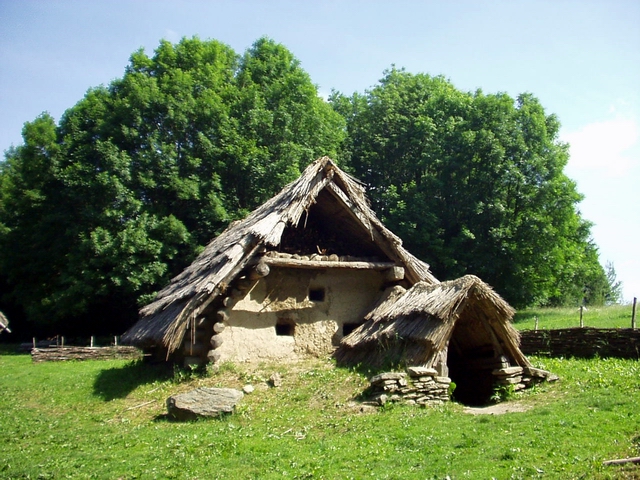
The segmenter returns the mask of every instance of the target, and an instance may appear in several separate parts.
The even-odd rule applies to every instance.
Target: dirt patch
[[[519,403],[501,403],[484,407],[465,407],[463,410],[464,413],[475,415],[499,415],[509,413],[515,413],[529,411],[533,406]]]

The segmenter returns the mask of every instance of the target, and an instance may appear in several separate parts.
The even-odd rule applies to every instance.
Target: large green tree
[[[220,42],[191,38],[174,45],[163,40],[151,58],[141,50],[132,55],[123,77],[106,86],[93,89],[64,114],[58,125],[46,113],[24,126],[24,144],[9,151],[0,169],[0,274],[10,287],[10,295],[35,323],[68,328],[97,333],[103,331],[120,332],[135,318],[136,308],[177,272],[231,220],[243,216],[301,173],[299,168],[319,155],[334,154],[344,135],[344,121],[321,97],[295,57],[283,46],[262,37],[242,57]]]
[[[590,288],[606,277],[598,261],[597,251],[590,239],[590,224],[581,218],[576,206],[581,199],[574,183],[562,172],[568,158],[567,146],[558,141],[559,122],[554,115],[546,115],[538,100],[528,93],[514,99],[505,94],[486,95],[480,91],[473,93],[458,91],[447,79],[393,69],[387,72],[379,84],[364,94],[356,94],[349,98],[334,93],[331,100],[335,109],[347,118],[348,136],[342,156],[355,174],[369,185],[374,207],[388,224],[404,239],[408,249],[428,262],[438,277],[446,279],[470,273],[479,275],[517,306],[578,301],[595,289]]]

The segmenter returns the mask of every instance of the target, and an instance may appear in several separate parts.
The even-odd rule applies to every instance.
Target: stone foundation
[[[379,405],[383,405],[388,402],[401,402],[411,405],[440,405],[450,400],[451,396],[450,388],[451,378],[444,376],[439,376],[437,369],[421,367],[408,367],[406,372],[387,372],[375,376],[370,379],[370,400]],[[541,382],[558,380],[557,376],[543,370],[530,367],[509,367],[492,370],[495,387],[508,386],[512,385],[515,391],[519,391]]]
[[[452,380],[448,377],[438,376],[436,369],[420,367],[409,367],[406,373],[383,373],[370,378],[371,392],[371,399],[381,405],[389,401],[396,402],[402,402],[413,405],[439,405],[450,400],[449,388]]]

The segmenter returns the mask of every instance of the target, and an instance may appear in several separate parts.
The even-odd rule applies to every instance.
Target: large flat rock
[[[174,419],[179,420],[191,420],[201,417],[216,417],[233,412],[237,403],[243,398],[243,392],[229,388],[213,388],[201,387],[189,392],[169,397],[166,402],[169,416]]]

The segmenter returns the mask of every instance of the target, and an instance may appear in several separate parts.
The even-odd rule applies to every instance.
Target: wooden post
[[[636,313],[637,297],[634,297],[632,307],[632,315],[631,328],[634,329],[636,328]]]
[[[604,460],[603,465],[619,465],[629,463],[640,463],[640,457],[632,457],[628,458],[622,459],[617,459],[605,461]]]
[[[33,337],[32,339],[33,345],[34,350],[36,347],[37,342],[36,341],[36,337]]]
[[[94,336],[91,336],[90,343],[90,347],[94,347]]]
[[[249,280],[256,280],[268,276],[270,272],[270,268],[268,264],[264,262],[260,262],[250,271],[249,276]]]
[[[538,317],[536,316],[534,317],[535,321],[534,331],[537,331],[538,329]]]
[[[580,306],[580,327],[583,328],[584,326],[583,318],[583,314],[584,306]]]
[[[65,337],[63,336],[61,336],[61,346],[64,347],[65,341]]]
[[[118,336],[116,336],[118,335],[114,336],[114,346],[116,346],[117,348],[118,344]]]

